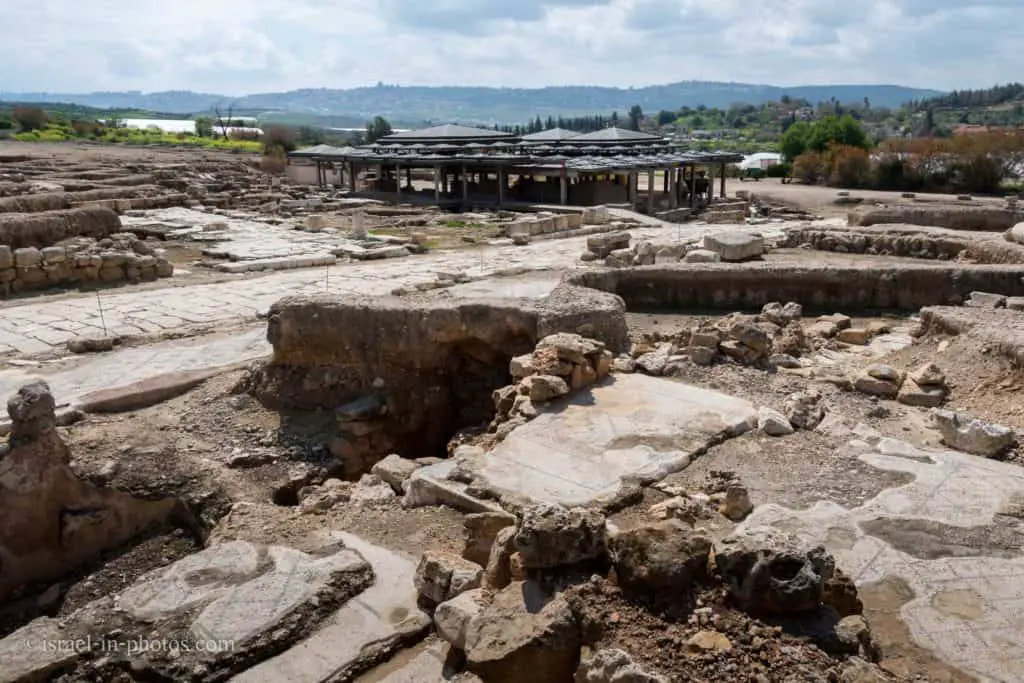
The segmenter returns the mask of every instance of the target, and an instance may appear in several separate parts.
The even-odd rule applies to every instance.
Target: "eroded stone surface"
[[[985,680],[1015,681],[1024,652],[1024,625],[1019,608],[1024,599],[1019,577],[1024,574],[1024,559],[1019,552],[992,549],[987,537],[971,538],[997,522],[996,515],[1024,493],[1024,472],[1017,466],[952,451],[919,449],[900,441],[875,437],[867,441],[855,441],[841,451],[841,457],[855,458],[880,469],[911,474],[916,480],[906,485],[886,490],[857,508],[848,509],[824,500],[805,510],[792,510],[776,505],[760,505],[742,527],[772,526],[803,538],[806,542],[824,544],[859,586],[876,583],[890,576],[908,582],[914,596],[900,612],[917,644],[964,671]],[[970,611],[948,609],[947,604],[962,603],[943,596],[976,591],[980,596]],[[867,531],[885,528],[884,539]],[[961,554],[966,544],[974,550],[970,555]],[[940,528],[950,529],[946,538],[938,532]]]
[[[625,480],[657,481],[688,466],[692,453],[725,436],[741,434],[756,427],[758,413],[749,402],[700,388],[641,375],[616,375],[614,380],[605,382],[566,401],[554,402],[555,410],[544,412],[522,427],[517,428],[474,467],[473,485],[507,495],[510,501],[558,504],[571,507],[614,498],[622,493]],[[487,501],[481,501],[466,492],[467,484],[447,479],[454,465],[447,462],[417,470],[409,481],[408,504],[432,504],[440,499],[476,511],[486,509]]]

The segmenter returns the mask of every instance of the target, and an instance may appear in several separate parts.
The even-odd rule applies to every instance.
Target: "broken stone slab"
[[[495,595],[492,602],[470,623],[466,637],[467,668],[489,683],[522,683],[524,672],[529,672],[530,683],[564,683],[572,680],[578,664],[581,647],[580,631],[568,602],[560,595],[548,596],[537,583],[513,583]]]
[[[404,458],[397,454],[391,454],[374,465],[371,472],[393,488],[396,493],[404,494],[406,486],[406,481],[421,466],[414,461]]]
[[[915,407],[935,408],[941,406],[947,395],[946,389],[941,386],[922,386],[909,377],[900,388],[896,399],[902,404]]]
[[[719,440],[751,431],[757,424],[757,410],[747,401],[713,391],[638,374],[621,374],[553,404],[558,409],[546,412],[514,430],[476,465],[471,486],[447,478],[455,466],[448,462],[418,470],[410,480],[406,504],[449,504],[472,513],[493,509],[497,500],[517,501],[516,506],[545,503],[573,507],[616,500],[630,492],[634,483],[653,483],[688,466],[692,454]],[[488,496],[473,495],[474,490],[490,492]]]
[[[495,540],[500,530],[516,525],[516,517],[506,513],[477,513],[466,515],[463,520],[466,538],[462,557],[483,566],[487,565]]]
[[[385,675],[382,670],[379,676],[377,670],[368,673],[366,678],[377,683],[436,683],[453,681],[457,671],[449,662],[450,646],[442,641],[433,641],[423,648],[414,656],[398,668]],[[389,669],[394,667],[389,663],[381,666]]]
[[[803,311],[802,306],[798,303],[792,302],[788,302],[784,305],[778,302],[773,302],[765,305],[762,309],[760,317],[781,327],[783,327],[802,318]]]
[[[892,399],[897,398],[905,378],[904,373],[891,366],[883,364],[873,364],[863,371],[854,379],[853,386],[856,391],[875,396]]]
[[[374,583],[354,600],[350,600],[313,634],[284,652],[241,673],[231,679],[235,683],[325,683],[329,681],[348,680],[410,641],[422,635],[430,627],[431,619],[417,606],[417,594],[414,586],[415,564],[410,558],[368,543],[350,533],[338,533],[337,538],[349,548],[359,553],[373,567]]]
[[[79,634],[64,629],[57,620],[43,617],[33,621],[0,640],[0,683],[28,683],[51,680],[53,675],[70,666],[77,660],[88,653],[85,647],[75,647],[74,641],[79,640]],[[59,647],[65,643],[67,647]]]
[[[631,249],[618,249],[613,251],[606,257],[604,262],[606,266],[616,268],[624,268],[633,266],[635,255]]]
[[[601,259],[605,258],[614,251],[618,250],[629,249],[631,239],[631,235],[627,232],[616,232],[591,237],[587,239],[587,250],[593,253],[597,259]]]
[[[452,599],[465,592],[480,587],[484,567],[453,554],[436,551],[425,551],[422,556],[416,570],[414,582],[419,595],[430,604],[435,605]]]
[[[705,236],[703,240],[704,249],[714,252],[720,256],[722,261],[731,262],[740,262],[761,257],[765,252],[764,238],[760,235],[741,231],[729,231]]]
[[[963,413],[937,408],[932,411],[933,423],[941,434],[943,443],[955,449],[975,455],[990,457],[998,455],[1011,446],[1016,439],[1015,431],[1007,427],[973,418]]]
[[[714,251],[707,249],[695,249],[687,252],[681,259],[683,263],[716,263],[723,260],[721,256]]]
[[[81,337],[67,341],[67,348],[69,352],[77,354],[95,353],[111,351],[121,340],[117,337],[106,336],[102,337]]]
[[[466,650],[466,636],[471,622],[482,612],[487,600],[483,589],[478,588],[463,593],[438,605],[434,613],[434,623],[439,636],[454,647],[460,650]]]
[[[970,293],[969,297],[965,304],[970,307],[992,309],[1005,308],[1007,303],[1007,297],[999,294],[975,291]]]
[[[1024,297],[1007,297],[1006,308],[1013,311],[1024,311]]]
[[[871,331],[865,328],[854,328],[852,327],[841,331],[837,334],[837,339],[841,342],[854,345],[866,346],[870,342],[873,335]]]
[[[769,436],[786,436],[794,433],[794,428],[787,417],[780,412],[770,408],[764,407],[760,407],[758,414],[758,429]]]
[[[405,246],[389,246],[369,249],[357,254],[349,254],[354,258],[361,260],[377,260],[410,256],[413,253]]]

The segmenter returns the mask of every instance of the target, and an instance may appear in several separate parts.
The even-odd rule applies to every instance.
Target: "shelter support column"
[[[497,170],[498,200],[498,205],[501,206],[504,202],[506,175],[502,167],[498,165]]]
[[[434,196],[435,202],[440,202],[440,194],[439,177],[441,173],[441,166],[435,166],[433,170],[433,180]]]
[[[678,204],[677,172],[677,170],[673,168],[668,169],[666,174],[668,179],[669,191],[669,208],[676,208]]]
[[[647,199],[648,214],[653,216],[654,212],[654,196],[655,174],[654,170],[651,168],[648,172],[647,184],[648,188]]]
[[[696,186],[696,164],[691,166],[690,182],[690,186],[691,190],[689,196],[689,206],[692,210],[695,204]]]
[[[715,184],[715,169],[712,165],[709,169],[709,179],[707,195],[706,199],[710,202],[714,198]]]
[[[402,188],[401,185],[402,181],[401,166],[396,163],[395,170],[396,195],[400,200],[402,192]]]
[[[721,175],[720,182],[720,197],[724,199],[726,196],[726,165],[723,161],[720,166],[720,171]]]
[[[463,165],[461,171],[462,194],[463,202],[468,204],[468,178],[467,169],[465,165]]]
[[[560,175],[560,204],[564,206],[568,204],[568,186],[566,169],[562,168]]]
[[[664,171],[662,180],[663,186],[662,190],[663,194],[668,195],[669,191],[669,174],[671,173],[671,169],[667,168]]]

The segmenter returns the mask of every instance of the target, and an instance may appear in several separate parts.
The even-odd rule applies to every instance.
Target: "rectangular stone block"
[[[15,265],[19,268],[28,268],[40,265],[42,262],[42,253],[37,249],[32,247],[16,249],[13,254]]]
[[[555,231],[564,231],[569,229],[569,223],[568,216],[564,215],[560,215],[553,219]]]
[[[5,268],[11,268],[14,264],[14,256],[9,246],[5,245],[0,245],[0,269]]]
[[[577,229],[581,227],[583,223],[583,218],[582,214],[578,213],[567,214],[568,229]]]
[[[723,261],[737,262],[757,258],[763,255],[765,250],[764,240],[761,235],[739,231],[734,231],[705,236],[703,242],[704,249],[717,253]]]

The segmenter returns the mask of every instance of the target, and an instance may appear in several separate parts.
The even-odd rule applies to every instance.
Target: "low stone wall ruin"
[[[509,361],[532,350],[540,339],[557,332],[579,333],[603,342],[612,350],[623,350],[628,344],[623,301],[609,294],[562,285],[544,300],[477,301],[467,300],[454,302],[427,296],[359,298],[327,296],[286,298],[273,305],[269,312],[268,339],[275,349],[272,360],[251,372],[238,386],[274,409],[286,410],[335,410],[331,452],[343,462],[344,476],[352,478],[368,471],[377,460],[394,451],[408,458],[442,454],[450,438],[460,429],[487,424],[493,416],[492,390],[510,384]]]
[[[772,301],[794,301],[811,310],[913,310],[932,305],[959,305],[973,291],[986,291],[1012,296],[1024,295],[1020,269],[1006,266],[904,265],[881,267],[782,266],[763,263],[739,264],[693,264],[582,272],[567,279],[570,283],[615,294],[623,298],[630,310],[716,310],[759,309]]]
[[[120,231],[121,223],[116,213],[108,208],[89,207],[27,214],[0,214],[0,244],[14,249],[26,247],[46,247],[71,237],[81,236],[101,239]]]
[[[0,244],[0,298],[12,294],[51,288],[95,284],[112,284],[122,282],[137,282],[169,277],[173,274],[173,267],[163,250],[154,250],[145,243],[128,236],[117,235],[118,241],[109,238],[89,245],[50,246],[39,249],[32,247],[14,249]]]
[[[857,229],[845,228],[832,228],[810,225],[788,231],[785,238],[778,246],[791,248],[807,245],[817,250],[844,253],[886,255],[910,258],[944,260],[968,259],[979,263],[994,264],[1007,264],[1024,263],[1024,246],[1011,243],[998,234],[968,233],[909,225],[894,225],[878,224]]]
[[[968,231],[972,230],[994,232],[1005,231],[1024,219],[1024,212],[993,206],[962,206],[943,204],[932,205],[901,205],[862,207],[849,212],[848,221],[850,226],[868,226],[878,224],[909,224],[921,226],[929,226]]]

